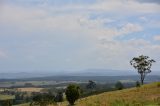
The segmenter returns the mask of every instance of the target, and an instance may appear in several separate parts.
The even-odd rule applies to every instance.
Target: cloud
[[[6,7],[5,5],[4,10],[0,18],[1,21],[0,22],[6,25],[7,25],[19,28],[19,32],[21,30],[27,33],[29,32],[38,31],[46,31],[54,33],[56,31],[60,31],[66,33],[81,33],[81,35],[89,36],[93,37],[95,36],[99,38],[107,37],[109,39],[113,39],[113,37],[118,36],[122,36],[135,32],[142,31],[143,27],[138,24],[132,23],[127,23],[117,28],[117,24],[114,28],[105,27],[106,23],[107,25],[115,21],[114,19],[106,18],[108,17],[103,18],[99,18],[91,19],[89,14],[81,13],[66,13],[54,15],[50,15],[51,13],[47,11],[39,9],[32,8],[33,10],[21,7],[7,6]],[[67,24],[67,28],[66,26]]]
[[[156,37],[155,35],[153,39],[156,41],[160,41],[160,35],[157,35]]]
[[[146,28],[146,24],[152,28],[158,24],[156,23],[152,25],[146,20],[154,20],[153,16],[154,17],[158,17],[159,10],[159,5],[154,3],[141,3],[134,0],[131,1],[127,0],[98,0],[94,2],[90,3],[81,2],[80,0],[76,1],[76,3],[72,0],[68,3],[65,3],[61,1],[55,2],[50,4],[48,0],[40,3],[36,0],[36,5],[30,0],[27,5],[25,5],[26,1],[18,3],[4,3],[1,10],[0,21],[0,29],[1,33],[0,38],[0,43],[1,47],[8,49],[12,55],[14,60],[9,61],[15,61],[15,63],[10,64],[16,68],[16,64],[22,63],[20,64],[27,69],[26,64],[30,66],[34,69],[61,69],[75,69],[98,68],[130,69],[129,61],[132,57],[137,56],[142,54],[152,56],[158,60],[159,60],[160,49],[160,45],[154,43],[150,41],[152,40],[147,38],[143,39],[141,35],[152,35],[152,31],[148,33],[151,29]],[[4,53],[0,53],[0,55],[5,56]],[[119,37],[122,39],[117,39]],[[154,38],[155,40],[158,38]],[[7,41],[6,43],[3,41]]]
[[[1,59],[6,58],[8,57],[6,53],[2,51],[0,51],[0,57]]]
[[[158,55],[160,52],[160,45],[155,45],[150,42],[143,39],[130,39],[132,40],[120,41],[115,40],[109,41],[103,41],[97,48],[99,51],[99,56],[103,61],[103,63],[108,64],[106,65],[110,68],[115,67],[117,69],[129,69],[130,67],[129,61],[130,61],[132,57],[138,56],[143,54],[144,55],[150,56],[150,57],[155,59],[157,60],[157,64],[154,66],[157,67],[153,69],[155,69],[160,66],[157,65],[160,64],[158,61],[160,60],[160,57]]]
[[[123,35],[130,33],[142,31],[143,28],[139,25],[137,24],[127,23],[125,26],[120,29],[120,34]]]
[[[99,0],[99,2],[94,5],[91,6],[91,10],[92,9],[96,11],[106,11],[119,14],[120,16],[120,14],[124,15],[125,13],[125,15],[129,14],[130,15],[142,13],[155,13],[160,11],[158,11],[160,8],[158,4],[154,4],[144,3],[145,4],[140,3],[135,0],[111,0],[107,1],[109,0]]]
[[[160,1],[158,0],[137,0],[138,2],[145,3],[153,3],[160,4]]]

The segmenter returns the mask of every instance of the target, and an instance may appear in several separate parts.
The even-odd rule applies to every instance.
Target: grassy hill
[[[116,91],[108,92],[96,95],[81,99],[77,101],[75,106],[160,106],[160,82],[155,82],[157,83],[148,84],[144,85],[139,88],[133,88],[127,89]],[[68,106],[68,104],[67,102],[63,102],[60,106]],[[28,105],[23,105],[26,106]]]
[[[146,85],[145,85],[139,88],[134,88],[122,90],[118,91],[108,92],[97,95],[91,96],[78,101],[76,106],[148,106],[160,106],[160,83],[154,83]]]

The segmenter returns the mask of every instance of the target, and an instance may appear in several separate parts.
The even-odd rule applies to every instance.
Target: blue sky
[[[134,69],[130,66],[129,61],[134,57],[143,54],[149,56],[157,61],[153,66],[153,70],[160,70],[160,6],[160,2],[157,0],[1,0],[0,3],[0,72],[23,72],[42,71],[46,70],[51,71],[57,70],[78,71],[88,69],[105,69],[128,70]]]

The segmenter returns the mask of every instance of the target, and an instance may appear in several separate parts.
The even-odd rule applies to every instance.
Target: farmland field
[[[42,88],[38,88],[30,87],[28,88],[17,88],[18,91],[23,92],[39,92],[44,89]]]
[[[0,94],[0,100],[5,100],[12,99],[16,98],[14,96],[6,95],[4,95]]]

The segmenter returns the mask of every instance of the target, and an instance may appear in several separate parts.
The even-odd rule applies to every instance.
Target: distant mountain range
[[[37,72],[39,71],[35,72],[37,71],[32,72],[28,72],[12,73],[0,73],[0,79],[15,79],[32,78],[41,77],[56,76],[124,76],[137,75],[137,74],[136,70],[117,70],[101,69],[90,69],[86,70],[72,72],[74,71],[71,72],[69,71],[57,71],[49,72],[45,71]],[[150,75],[160,75],[160,71],[154,71],[149,74]]]

